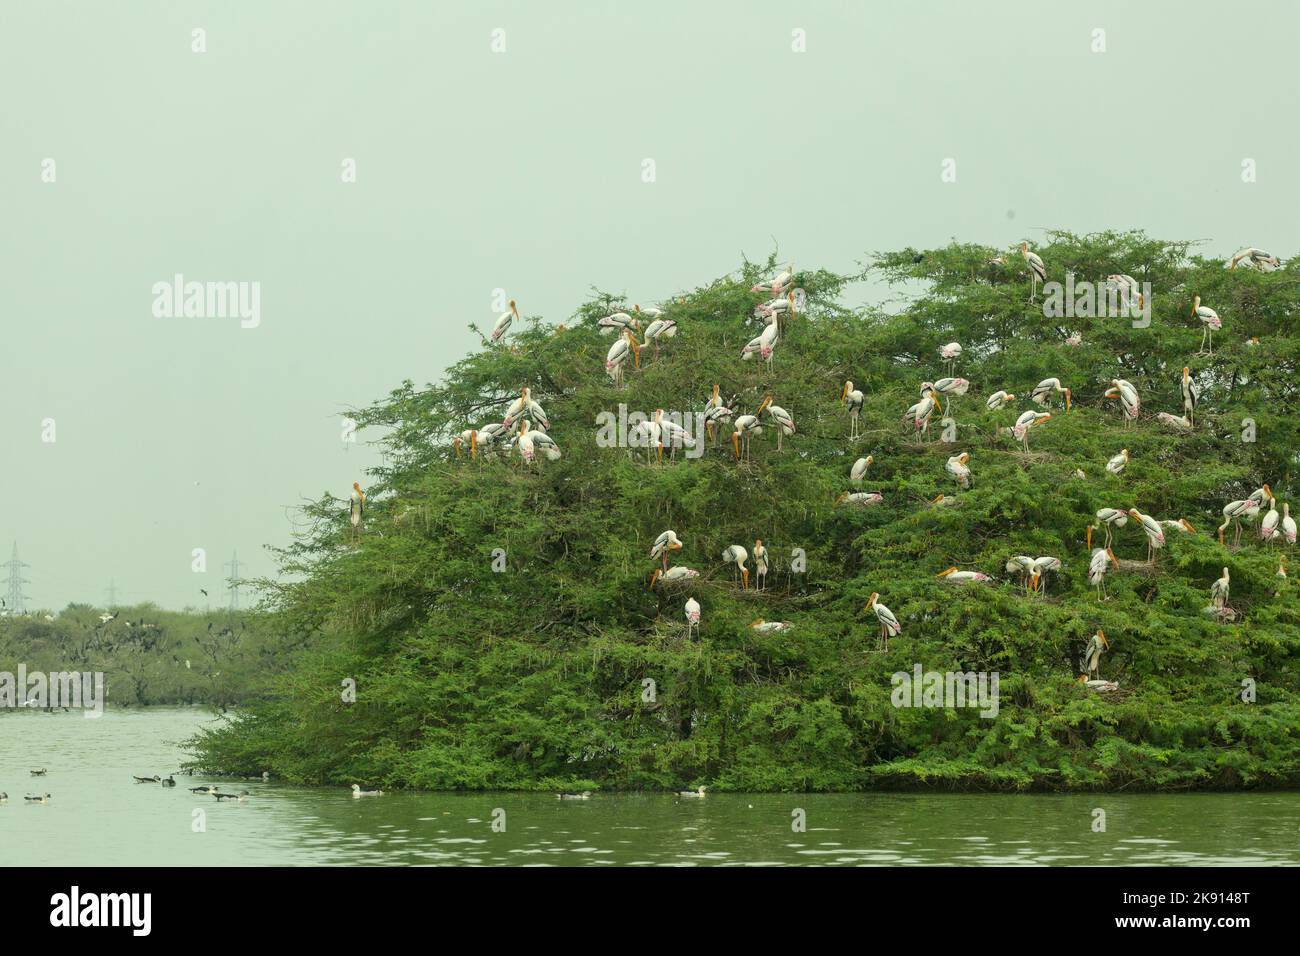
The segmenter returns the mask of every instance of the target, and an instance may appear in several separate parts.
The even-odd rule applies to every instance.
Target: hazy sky
[[[959,240],[1006,245],[1056,226],[1078,231],[1138,227],[1165,238],[1205,238],[1224,255],[1249,243],[1289,256],[1300,202],[1296,6],[1157,3],[536,2],[177,2],[59,3],[11,0],[0,7],[0,492],[0,561],[16,538],[30,578],[28,606],[58,608],[75,599],[103,603],[112,578],[121,602],[153,599],[169,608],[220,600],[222,565],[236,548],[251,575],[272,570],[262,545],[288,539],[292,506],[327,489],[342,497],[374,452],[340,441],[340,410],[380,397],[406,377],[424,384],[477,344],[465,324],[491,327],[493,289],[506,288],[526,314],[565,318],[593,283],[649,302],[767,255],[775,241],[802,266],[848,270],[869,251]],[[194,281],[260,282],[260,325],[242,329],[237,318],[154,318],[152,286],[179,273]],[[207,549],[208,574],[190,571],[195,547]],[[1258,182],[1242,183],[1242,159],[1256,160]],[[344,159],[356,159],[357,182],[340,181]],[[956,160],[957,182],[940,181],[944,159]],[[195,28],[206,30],[206,53],[192,52]],[[643,159],[655,160],[655,182],[642,182]],[[1095,28],[1105,30],[1105,53],[1092,53]],[[504,30],[505,53],[492,52],[493,30]],[[55,419],[55,442],[43,441],[43,420]]]

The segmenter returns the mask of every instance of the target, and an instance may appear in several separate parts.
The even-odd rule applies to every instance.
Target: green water
[[[592,796],[588,801],[558,801],[554,796],[525,794],[395,794],[355,800],[345,788],[299,788],[279,784],[181,776],[175,789],[133,784],[132,775],[168,775],[182,759],[176,743],[213,717],[195,708],[112,712],[91,720],[79,714],[9,713],[0,718],[0,789],[10,796],[0,807],[0,865],[443,864],[512,865],[780,865],[1300,864],[1300,793],[1048,796],[912,794],[791,795],[709,795],[700,801],[664,794]],[[186,788],[208,782],[252,793],[245,803],[229,803],[190,794]],[[28,805],[22,795],[35,791],[52,793],[50,804]],[[1095,808],[1106,811],[1106,832],[1092,832]],[[796,810],[806,813],[806,833],[792,830]],[[494,811],[504,811],[505,832],[493,832]],[[204,811],[204,830],[195,833],[194,810]],[[29,769],[48,767],[47,777],[30,777]]]

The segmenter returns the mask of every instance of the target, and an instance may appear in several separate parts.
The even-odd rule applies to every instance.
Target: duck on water
[[[368,789],[364,789],[358,784],[351,785],[352,796],[355,798],[383,795],[383,791],[380,787],[375,787]]]
[[[41,795],[26,794],[24,799],[28,802],[35,803],[46,804],[50,802],[51,794],[47,793]]]

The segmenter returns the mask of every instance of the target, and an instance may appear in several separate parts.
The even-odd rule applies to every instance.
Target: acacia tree
[[[194,742],[198,766],[240,772],[271,766],[279,777],[310,782],[369,779],[424,788],[604,788],[841,789],[925,783],[986,788],[1229,787],[1300,782],[1297,652],[1300,606],[1279,570],[1279,544],[1222,547],[1214,536],[1222,506],[1268,482],[1279,502],[1292,498],[1297,444],[1297,269],[1231,270],[1181,244],[1132,234],[1053,235],[1040,249],[1051,282],[1126,274],[1151,285],[1151,321],[1046,315],[1018,252],[965,244],[873,255],[859,276],[800,270],[798,308],[788,316],[771,366],[740,351],[762,329],[751,285],[778,270],[774,259],[665,300],[680,330],[615,389],[602,368],[609,345],[595,321],[626,302],[597,290],[561,328],[535,319],[451,367],[440,383],[421,389],[408,382],[354,417],[384,445],[385,465],[370,476],[364,526],[354,545],[342,501],[328,494],[305,509],[310,529],[281,554],[288,584],[268,582],[277,629],[312,643],[272,700]],[[598,441],[601,412],[700,411],[715,382],[741,413],[754,413],[768,394],[797,419],[779,454],[766,418],[750,464],[738,464],[726,438],[702,456],[648,464],[645,452]],[[452,435],[500,418],[523,385],[544,405],[563,458],[526,469],[516,456],[455,457]],[[939,672],[998,672],[1002,699],[995,719],[970,709],[893,707],[893,675],[918,665]],[[1189,521],[1197,533],[1169,532],[1154,568],[1145,568],[1146,538],[1135,522],[1117,531],[1106,602],[1087,583],[1086,529],[1103,506]],[[924,383],[946,375],[937,349],[953,340],[964,346],[955,372],[972,383],[970,394],[944,402],[953,442],[918,441],[903,416]],[[1003,433],[1047,376],[1071,387],[1074,405],[1034,430],[1029,455]],[[902,284],[915,296],[901,312],[843,306],[844,285],[867,274]],[[739,591],[722,550],[762,538],[774,560],[766,591]],[[651,586],[650,542],[669,527],[685,542],[672,561],[700,571],[686,586]],[[1120,689],[1096,694],[1079,683],[1078,655],[1098,628],[1110,636],[1103,671]],[[1011,555],[1060,557],[1044,600],[1003,570]],[[1156,421],[1155,412],[1182,413],[1180,379],[1186,365],[1202,391],[1194,431],[1183,435]],[[878,506],[834,507],[857,457],[874,456],[862,489],[881,493]],[[1190,307],[1196,294],[1224,318],[1212,356],[1196,354],[1202,330]],[[1235,624],[1207,616],[1209,585],[1230,566]],[[1130,427],[1105,392],[1120,377],[1140,390],[1143,411]],[[896,614],[903,630],[878,654],[872,592]],[[860,438],[851,442],[841,386],[850,378],[864,393]],[[937,573],[953,565],[990,574],[995,582],[953,585]],[[973,486],[960,490],[943,463],[969,451]],[[703,607],[698,638],[689,634],[682,608],[690,596]],[[1006,409],[988,411],[983,397],[1001,388],[1018,396]],[[794,625],[771,633],[750,627],[758,617]],[[1124,448],[1130,461],[1118,476],[1104,466]],[[340,693],[341,681],[356,681],[355,703]]]

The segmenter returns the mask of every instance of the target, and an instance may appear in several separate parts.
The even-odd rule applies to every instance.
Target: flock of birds
[[[189,788],[190,793],[199,795],[212,796],[219,802],[226,800],[245,801],[250,796],[249,791],[245,790],[235,793],[227,792],[214,785],[203,785]],[[156,784],[168,789],[177,786],[174,773],[164,778],[160,775],[143,776],[133,775],[134,784]],[[25,802],[33,804],[49,804],[52,800],[52,793],[27,793],[24,798]],[[49,771],[46,767],[28,771],[31,777],[46,777]],[[269,772],[264,772],[260,775],[246,779],[265,781],[269,780]],[[0,805],[8,802],[8,794],[0,790]]]
[[[547,432],[551,419],[526,385],[508,405],[501,420],[461,431],[451,439],[455,457],[518,457],[530,468],[541,458],[557,461],[563,453]],[[751,441],[769,427],[775,430],[777,449],[797,432],[795,418],[767,394],[753,413],[740,413],[738,396],[724,399],[716,383],[702,408],[708,443],[716,445],[718,429],[729,425],[731,450],[737,463],[751,462]],[[1152,566],[1168,532],[1197,533],[1187,518],[1160,519],[1130,507],[1100,509],[1087,530],[1088,580],[1104,602],[1106,571],[1121,564],[1112,551],[1113,532],[1132,520],[1147,537],[1147,564]],[[678,323],[659,309],[635,307],[598,318],[600,331],[619,336],[606,354],[605,372],[613,385],[623,386],[628,363],[639,370],[643,351],[677,335]],[[788,323],[797,318],[801,296],[794,287],[796,273],[792,263],[773,277],[753,285],[750,292],[768,296],[752,313],[765,327],[741,349],[741,360],[759,358],[770,366]],[[950,342],[937,349],[948,375],[920,384],[918,401],[903,414],[917,443],[928,442],[932,418],[938,412],[943,426],[951,425],[953,400],[968,393],[972,383],[955,373],[963,351],[960,342]],[[1268,483],[1247,497],[1224,504],[1218,535],[1221,545],[1228,527],[1234,527],[1233,547],[1239,547],[1243,522],[1259,516],[1260,541],[1296,544],[1296,522],[1285,502],[1280,513]],[[1057,376],[1040,380],[1028,394],[1030,405],[998,432],[1029,453],[1030,436],[1050,423],[1057,408],[1069,415],[1074,393]],[[682,447],[693,448],[695,439],[660,410],[635,426],[636,444],[658,460]],[[669,564],[669,557],[684,547],[676,531],[668,528],[655,539],[648,556],[657,563],[649,587],[686,583],[699,575],[693,568]],[[1006,573],[1019,576],[1028,597],[1045,597],[1046,576],[1063,568],[1059,557],[1014,555],[1006,563]],[[881,492],[859,490],[876,459],[870,454],[853,461],[848,478],[853,488],[837,496],[834,507],[871,507],[885,502]],[[1188,366],[1181,372],[1182,415],[1159,411],[1155,419],[1180,433],[1193,432],[1200,392]],[[1126,428],[1138,420],[1143,404],[1134,383],[1115,377],[1104,392],[1104,399],[1116,401]],[[1116,685],[1097,679],[1100,655],[1110,644],[1100,630],[1088,642],[1081,662],[1082,680],[1102,691]],[[879,650],[888,651],[888,639],[902,632],[898,617],[873,593],[864,608],[879,622]],[[1224,327],[1220,316],[1196,295],[1189,314],[1204,327],[1200,354],[1212,355],[1213,332]],[[850,380],[840,390],[840,403],[848,410],[848,439],[858,440],[865,394]],[[749,590],[751,551],[738,543],[725,547],[720,560],[733,568],[737,588]],[[960,492],[971,488],[974,478],[970,452],[949,456],[943,467]],[[1229,575],[1225,567],[1223,577],[1213,583],[1208,613],[1223,621],[1235,620],[1236,612],[1228,605]],[[1281,266],[1279,258],[1251,246],[1232,256],[1228,269],[1246,265],[1266,272]],[[1139,282],[1128,274],[1114,274],[1105,283],[1127,303],[1146,304]],[[1031,276],[1030,302],[1048,273],[1042,258],[1022,242],[1019,250]],[[951,567],[937,576],[950,585],[993,581],[985,572]],[[757,590],[763,590],[771,565],[766,547],[757,539],[752,550]],[[491,341],[500,344],[520,314],[513,299],[492,328]],[[354,482],[349,512],[354,537],[361,531],[366,493]],[[698,633],[703,608],[692,595],[683,606],[688,636]],[[1016,394],[1001,387],[984,400],[988,412],[999,412],[1017,401]],[[1121,475],[1131,460],[1127,447],[1109,458],[1104,467],[1112,475]],[[759,620],[750,625],[759,634],[792,628],[792,622]],[[955,504],[956,498],[941,494],[930,502],[933,507]],[[1104,529],[1105,543],[1093,548],[1093,530]],[[1008,257],[998,255],[988,265],[1003,268]],[[1278,577],[1286,577],[1285,563],[1279,562]],[[1076,334],[1066,344],[1081,344]]]

